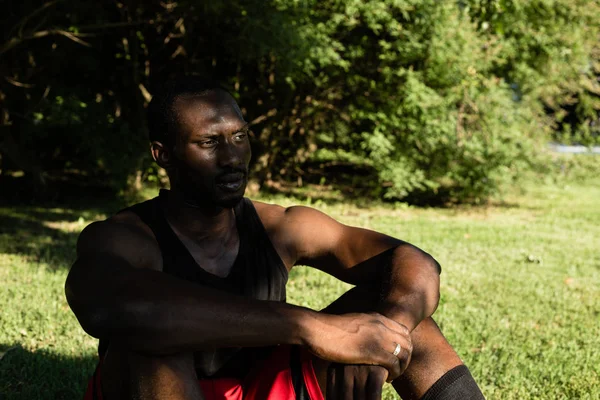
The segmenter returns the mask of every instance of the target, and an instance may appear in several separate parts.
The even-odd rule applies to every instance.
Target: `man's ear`
[[[153,158],[161,168],[167,169],[171,167],[172,163],[172,152],[168,147],[157,141],[153,141],[151,144],[151,151]]]

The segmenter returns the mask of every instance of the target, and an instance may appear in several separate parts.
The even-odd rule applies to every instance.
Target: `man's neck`
[[[214,206],[190,204],[185,198],[181,192],[177,190],[170,190],[167,197],[165,213],[168,221],[175,230],[193,239],[223,240],[230,236],[235,225],[235,216],[233,209]]]

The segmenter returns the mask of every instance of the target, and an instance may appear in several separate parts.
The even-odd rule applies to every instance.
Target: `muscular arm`
[[[254,300],[232,295],[178,279],[160,272],[160,252],[151,235],[139,228],[130,224],[109,221],[93,224],[84,230],[78,242],[78,258],[68,276],[65,289],[69,304],[83,327],[92,336],[118,341],[132,350],[152,354],[168,354],[214,347],[248,347],[288,343],[306,345],[324,358],[338,362],[383,365],[397,376],[400,372],[400,366],[396,357],[390,357],[389,343],[404,336],[403,327],[386,318],[361,314],[346,316],[327,315],[303,308],[276,302]],[[345,350],[359,347],[361,352]],[[381,341],[373,341],[371,337],[381,337]]]
[[[84,329],[93,336],[123,341],[134,350],[156,353],[171,353],[185,350],[217,347],[270,345],[277,343],[301,343],[303,319],[310,318],[309,310],[273,302],[254,301],[225,293],[182,280],[160,272],[155,260],[161,257],[157,248],[141,230],[120,223],[103,222],[91,225],[82,233],[78,245],[78,258],[71,270],[66,283],[66,294],[70,305]],[[265,325],[271,328],[265,331]]]
[[[435,259],[425,252],[410,244],[383,234],[368,230],[344,225],[313,209],[302,207],[292,207],[280,210],[280,227],[277,233],[283,239],[292,263],[312,266],[330,274],[346,282],[378,291],[381,299],[379,311],[384,315],[404,325],[411,331],[423,320],[432,315],[437,306],[439,298],[439,265]]]

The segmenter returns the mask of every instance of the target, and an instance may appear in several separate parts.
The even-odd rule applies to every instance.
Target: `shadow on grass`
[[[46,214],[26,217],[0,214],[0,253],[20,255],[30,262],[47,263],[51,268],[68,267],[74,261],[76,241],[78,234],[51,228],[44,225],[44,221],[52,221],[52,212]]]
[[[479,199],[463,199],[462,202],[452,196],[450,192],[413,191],[410,195],[400,200],[386,199],[384,195],[385,189],[381,187],[355,185],[351,182],[335,182],[326,184],[306,183],[300,186],[293,183],[268,181],[260,187],[260,194],[275,197],[282,196],[294,198],[304,203],[333,205],[350,203],[359,208],[367,209],[377,205],[393,205],[399,203],[419,207],[430,207],[450,209],[461,208],[484,208],[490,206],[509,209],[522,208],[520,204],[500,198]]]
[[[0,179],[0,190],[2,194],[0,198],[0,207],[15,208],[23,208],[31,210],[50,209],[63,209],[65,213],[74,215],[82,212],[99,213],[114,213],[133,200],[117,193],[112,189],[100,186],[85,185],[80,182],[53,182],[46,194],[36,194],[23,188],[26,184],[24,178],[15,178],[3,175]]]
[[[359,208],[369,208],[377,204],[391,204],[394,202],[388,201],[364,188],[347,184],[343,185],[338,183],[332,184],[305,183],[300,186],[296,184],[288,182],[268,181],[260,187],[260,192],[250,190],[245,194],[248,196],[259,195],[264,198],[275,197],[273,198],[282,197],[292,198],[305,204],[312,205],[325,204],[331,206],[350,203]]]
[[[58,188],[54,195],[46,198],[34,198],[19,190],[19,179],[9,179],[4,176],[0,183],[3,194],[0,198],[0,253],[20,255],[30,262],[48,264],[51,269],[69,267],[74,260],[77,237],[86,224],[102,215],[110,216],[133,201],[101,188],[85,187],[64,185]]]
[[[0,398],[7,400],[29,400],[33,399],[40,400],[63,400],[83,399],[88,379],[93,373],[97,360],[96,356],[67,357],[43,350],[33,352],[17,347],[7,352],[8,345],[0,344],[0,354],[6,352],[0,362]]]

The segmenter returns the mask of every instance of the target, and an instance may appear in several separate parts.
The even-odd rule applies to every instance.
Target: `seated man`
[[[125,209],[105,221],[90,224],[81,234],[77,246],[78,257],[67,278],[66,293],[69,304],[85,331],[99,339],[100,362],[89,384],[86,399],[330,399],[381,399],[382,384],[388,380],[404,399],[483,399],[478,387],[431,317],[438,304],[440,266],[431,256],[412,245],[380,233],[344,225],[309,207],[283,207],[244,199],[250,156],[248,126],[232,96],[217,85],[191,78],[174,81],[152,99],[148,113],[152,156],[169,175],[171,190],[162,190],[158,197]],[[321,312],[285,303],[288,272],[296,265],[312,266],[356,286]]]

